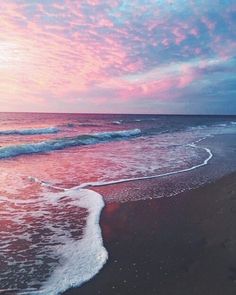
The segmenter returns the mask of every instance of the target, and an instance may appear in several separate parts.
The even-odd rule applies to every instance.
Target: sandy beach
[[[212,1],[134,0],[9,0],[0,2],[1,11],[0,54],[0,294],[11,295],[236,295],[236,0]]]
[[[176,295],[180,294],[209,295],[230,295],[236,294],[236,258],[235,254],[236,240],[235,224],[236,220],[236,174],[231,174],[217,181],[199,188],[178,195],[174,197],[139,201],[120,204],[116,203],[109,203],[102,212],[101,224],[104,240],[104,244],[109,254],[109,260],[101,272],[90,281],[79,288],[71,289],[63,294],[67,295],[103,294],[107,295],[118,294],[124,295],[128,294],[137,295],[141,294],[156,295]]]

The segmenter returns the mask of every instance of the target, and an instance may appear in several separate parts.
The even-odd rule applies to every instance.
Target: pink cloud
[[[196,79],[197,75],[193,68],[192,68],[188,66],[182,66],[180,75],[178,79],[178,88],[184,88],[188,86],[190,84]]]
[[[180,28],[176,27],[172,30],[172,32],[175,37],[175,41],[176,45],[180,45],[182,42],[183,41],[186,39],[186,36]]]
[[[86,2],[90,5],[91,5],[95,6],[100,4],[100,0],[87,0]]]
[[[199,78],[196,69],[190,65],[184,64],[178,68],[178,71],[171,70],[164,75],[160,75],[154,73],[150,75],[148,72],[146,75],[131,80],[117,79],[110,79],[105,85],[101,85],[104,89],[106,94],[106,90],[112,90],[114,97],[118,97],[124,101],[135,101],[142,97],[150,99],[170,100],[176,98],[181,93],[181,89],[188,87],[194,81]],[[153,76],[156,77],[156,79],[153,79]]]
[[[200,34],[199,33],[198,29],[194,28],[193,27],[190,31],[190,34],[196,37]]]
[[[199,55],[201,52],[201,48],[197,47],[199,48],[195,48],[194,51],[196,55]]]
[[[168,45],[170,44],[168,39],[166,38],[162,40],[161,43],[163,45],[166,47],[170,46]]]
[[[105,18],[100,18],[97,24],[98,26],[103,27],[110,27],[110,28],[114,26],[113,24],[109,19]]]
[[[27,21],[25,26],[20,26],[16,20],[18,18],[26,20],[24,16],[23,7],[12,3],[4,4],[5,12],[0,21],[1,28],[0,37],[2,41],[0,44],[1,61],[0,68],[1,81],[0,90],[1,97],[7,97],[14,100],[17,95],[22,98],[31,97],[35,100],[35,95],[41,93],[52,95],[59,98],[65,96],[69,93],[82,93],[89,89],[91,84],[100,83],[110,76],[109,70],[119,68],[127,63],[127,54],[126,49],[120,42],[115,35],[106,36],[102,42],[96,40],[96,35],[92,38],[96,28],[100,26],[112,26],[108,19],[100,19],[100,22],[90,26],[90,32],[88,36],[78,32],[68,39],[64,33],[64,27],[60,25],[50,24],[42,26],[36,21]],[[133,72],[142,66],[138,63],[135,64],[129,63],[125,70]],[[43,8],[39,6],[38,15],[35,19],[42,13]],[[76,16],[80,13],[79,6],[76,6]],[[70,13],[74,13],[74,7],[70,1],[72,12]],[[6,66],[3,65],[5,60]]]
[[[176,3],[171,3],[171,9],[162,9],[156,0],[151,0],[145,5],[137,5],[141,1],[128,2],[122,6],[119,0],[104,1],[100,0],[73,1],[67,0],[60,2],[42,1],[41,4],[9,0],[1,2],[0,35],[0,99],[1,105],[6,105],[6,97],[9,108],[16,104],[18,109],[23,102],[47,108],[51,101],[67,103],[81,103],[87,100],[99,105],[105,104],[114,97],[127,101],[135,101],[141,97],[153,99],[170,99],[178,96],[182,89],[189,87],[194,81],[200,78],[196,71],[197,66],[191,61],[186,66],[182,61],[195,55],[199,58],[209,49],[218,58],[225,60],[233,56],[236,46],[234,41],[215,34],[215,23],[205,16],[195,13],[193,19],[188,19],[183,21],[179,18],[171,20],[171,10]],[[209,40],[199,40],[202,47],[196,47],[190,35],[201,38],[197,25],[200,20],[209,31]],[[143,15],[148,12],[147,16]]]
[[[208,29],[210,31],[214,30],[215,26],[215,22],[212,21],[207,18],[208,17],[203,16],[201,19],[202,22]]]

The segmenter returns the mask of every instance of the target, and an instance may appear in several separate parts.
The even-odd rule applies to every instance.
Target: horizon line
[[[236,113],[232,114],[223,114],[225,113],[219,114],[209,114],[189,113],[186,114],[182,113],[115,113],[95,112],[47,112],[27,111],[0,111],[0,115],[2,113],[7,113],[11,114],[16,113],[20,113],[24,114],[24,113],[43,114],[68,114],[81,115],[79,114],[86,115],[139,115],[144,116],[144,115],[163,116],[236,116]]]

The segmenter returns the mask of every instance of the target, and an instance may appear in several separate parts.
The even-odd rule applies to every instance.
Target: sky
[[[0,111],[13,111],[127,113],[236,114],[236,2],[232,0],[110,0],[9,0],[0,2]]]

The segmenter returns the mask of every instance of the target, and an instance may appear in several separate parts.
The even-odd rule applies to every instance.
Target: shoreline
[[[102,211],[100,222],[102,230],[104,245],[108,252],[109,258],[102,270],[88,282],[77,288],[73,288],[63,293],[65,295],[86,294],[123,295],[129,294],[168,295],[186,294],[205,295],[230,295],[236,294],[236,256],[234,252],[236,245],[236,234],[234,228],[236,220],[236,172],[199,188],[184,192],[172,197],[123,203],[108,203]],[[110,191],[106,189],[106,195]]]

